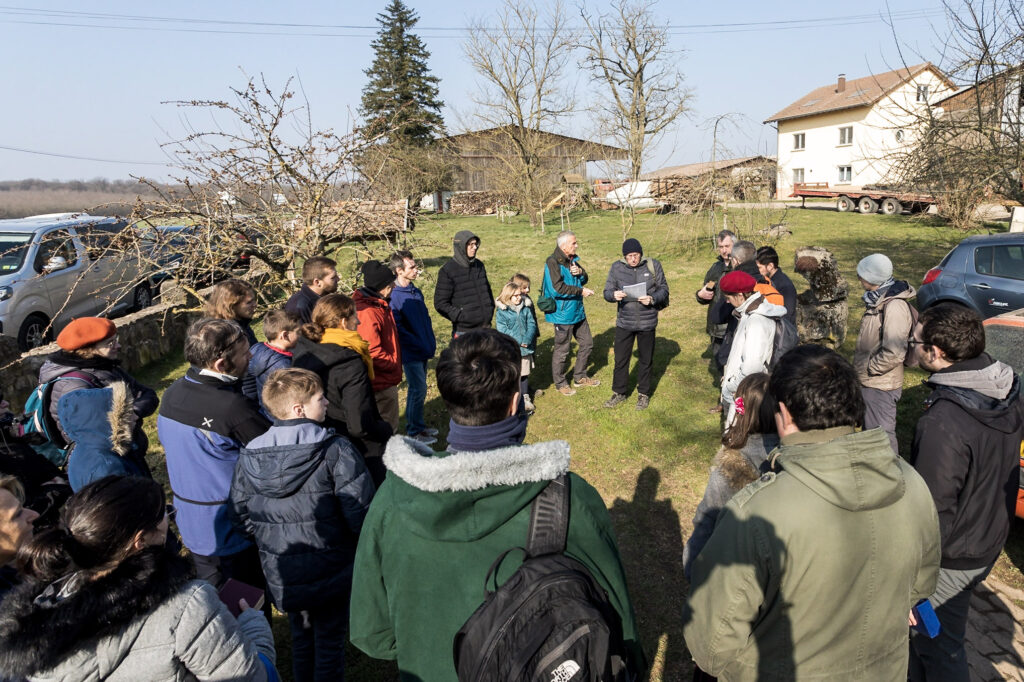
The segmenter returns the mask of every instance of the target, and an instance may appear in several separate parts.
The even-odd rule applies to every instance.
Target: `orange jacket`
[[[354,292],[353,296],[359,320],[358,331],[361,337],[367,341],[374,368],[374,377],[371,384],[375,392],[400,384],[402,377],[402,368],[397,327],[387,300],[366,293],[361,289]]]
[[[767,301],[776,305],[785,306],[784,299],[782,295],[769,283],[759,283],[754,286],[754,291],[762,294]]]

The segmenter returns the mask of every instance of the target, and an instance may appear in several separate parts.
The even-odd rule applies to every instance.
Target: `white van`
[[[50,342],[71,319],[86,316],[108,316],[148,306],[152,301],[153,283],[129,241],[124,244],[114,243],[127,226],[126,221],[118,218],[94,216],[82,213],[35,215],[22,219],[0,220],[0,334],[16,338],[20,349],[25,350]]]

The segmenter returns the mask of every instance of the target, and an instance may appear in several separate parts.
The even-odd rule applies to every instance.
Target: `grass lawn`
[[[661,313],[654,363],[655,386],[649,410],[634,411],[635,394],[613,411],[601,407],[611,393],[614,307],[600,296],[610,263],[621,255],[622,230],[616,212],[574,215],[571,226],[580,239],[580,256],[597,294],[585,303],[595,343],[589,372],[603,383],[567,398],[554,391],[550,368],[553,327],[543,322],[532,386],[544,389],[527,434],[528,442],[565,438],[571,444],[573,469],[592,483],[602,495],[612,516],[654,680],[686,680],[691,669],[682,636],[680,614],[687,588],[681,569],[681,551],[708,477],[708,468],[718,446],[718,416],[706,412],[719,396],[706,367],[705,308],[696,304],[693,295],[714,258],[710,240],[695,241],[694,234],[709,235],[713,229],[687,217],[640,215],[630,234],[640,240],[647,254],[662,261],[671,291],[671,306]],[[849,332],[842,351],[850,358],[863,308],[854,268],[860,258],[874,252],[885,252],[894,262],[896,274],[917,287],[922,278],[963,235],[947,228],[902,217],[850,215],[816,207],[787,210],[784,219],[792,234],[776,242],[784,270],[791,273],[794,248],[816,244],[833,250],[851,287]],[[522,271],[533,279],[533,299],[537,298],[544,259],[554,249],[557,223],[542,234],[520,217],[505,225],[493,217],[449,218],[440,216],[419,222],[412,247],[426,269],[418,283],[431,301],[437,269],[451,256],[450,237],[458,230],[471,229],[483,240],[478,256],[485,262],[495,294],[512,274]],[[925,389],[920,384],[925,375],[916,369],[908,372],[899,415],[901,448],[906,456]],[[1017,523],[995,575],[1016,586],[1024,587],[1024,525]],[[395,666],[369,659],[350,648],[350,678],[362,680],[394,679]],[[186,369],[179,358],[140,371],[139,379],[161,391]],[[448,420],[431,375],[425,412],[428,423],[446,432]],[[763,227],[782,214],[752,216],[733,206],[729,208],[729,225]],[[287,626],[282,620],[274,625],[283,654],[278,661],[285,679],[291,679],[287,655]],[[155,418],[150,420],[154,470],[164,475],[163,456],[155,437]],[[435,316],[435,331],[442,347],[450,335],[450,324]],[[807,287],[802,278],[793,276],[799,291]],[[760,245],[766,239],[742,233]]]

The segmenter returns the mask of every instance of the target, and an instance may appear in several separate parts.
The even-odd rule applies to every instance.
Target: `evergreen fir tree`
[[[400,0],[391,0],[383,13],[376,15],[380,28],[372,46],[375,52],[375,58],[370,68],[364,71],[370,80],[363,89],[360,113],[364,121],[364,132],[368,138],[385,132],[388,144],[422,146],[430,143],[437,132],[443,131],[443,121],[440,112],[443,102],[439,99],[438,78],[430,74],[427,61],[430,55],[420,38],[411,31],[420,18]]]

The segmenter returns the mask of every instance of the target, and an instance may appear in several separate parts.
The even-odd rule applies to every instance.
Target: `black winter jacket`
[[[926,410],[917,423],[910,461],[927,483],[934,499],[940,523],[942,568],[963,570],[987,567],[996,560],[1008,536],[1014,513],[1020,477],[1019,455],[1024,432],[1024,401],[1021,396],[1020,380],[1007,365],[993,361],[986,353],[976,358],[958,363],[931,375],[926,383],[933,390],[925,402]]]
[[[329,404],[324,425],[347,437],[364,457],[382,457],[386,443],[393,433],[390,424],[382,419],[377,407],[366,366],[361,356],[353,350],[331,343],[319,344],[302,337],[293,349],[293,367],[308,369],[318,374],[324,385],[325,396]]]
[[[320,296],[306,285],[304,283],[300,289],[291,295],[284,307],[286,311],[295,313],[299,315],[303,323],[307,324],[312,322],[312,311],[320,297]]]
[[[453,257],[440,268],[434,294],[434,307],[440,315],[452,322],[455,333],[472,329],[489,327],[495,310],[494,296],[488,280],[484,264],[476,258],[469,259],[466,253],[466,245],[471,239],[480,239],[469,230],[457,232],[453,240]]]
[[[719,257],[707,272],[703,280],[702,285],[713,280],[716,284],[713,298],[709,300],[704,300],[694,295],[699,304],[708,306],[706,328],[706,333],[715,338],[722,339],[726,333],[725,324],[716,322],[713,318],[715,307],[724,300],[721,291],[717,286],[719,279],[731,269],[728,264],[723,258]]]
[[[255,439],[241,452],[231,489],[232,510],[241,526],[254,537],[272,598],[279,611],[290,612],[312,609],[348,594],[351,588],[352,569],[359,532],[375,491],[373,483],[361,456],[346,439],[309,419],[278,421],[267,433]]]
[[[768,282],[782,295],[787,312],[785,318],[789,320],[795,325],[796,321],[797,292],[795,286],[790,278],[782,270],[777,270]]]
[[[661,264],[655,259],[642,258],[636,267],[629,266],[624,258],[612,263],[603,292],[606,301],[617,303],[616,327],[632,331],[649,331],[657,328],[659,307],[668,301],[669,291]],[[644,305],[634,300],[615,301],[614,294],[616,290],[622,290],[624,286],[636,284],[646,282],[647,294],[653,298],[651,305]]]

